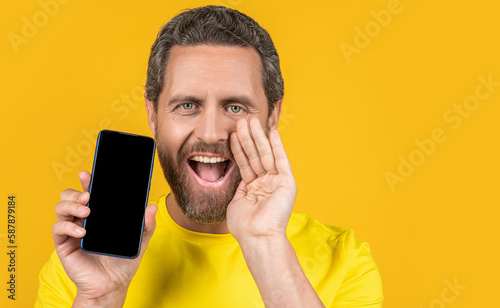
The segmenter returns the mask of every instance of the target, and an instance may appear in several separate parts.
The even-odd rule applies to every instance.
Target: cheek
[[[168,152],[171,157],[176,157],[179,150],[182,146],[187,140],[191,134],[193,125],[191,124],[175,122],[176,121],[170,121],[167,119],[163,119],[163,121],[159,121],[158,132],[158,141],[162,146]]]

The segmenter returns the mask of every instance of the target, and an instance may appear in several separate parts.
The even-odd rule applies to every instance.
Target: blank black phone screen
[[[89,190],[90,194],[88,205],[91,211],[89,215],[84,222],[86,233],[80,243],[81,249],[87,252],[129,258],[136,258],[140,251],[144,221],[144,215],[148,200],[149,190],[153,167],[156,142],[149,137],[108,130],[102,130],[98,136],[90,186]]]

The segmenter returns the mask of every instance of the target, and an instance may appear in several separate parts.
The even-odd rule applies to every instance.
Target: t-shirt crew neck
[[[216,245],[229,244],[236,244],[237,242],[235,238],[229,233],[225,234],[214,234],[198,232],[189,230],[181,226],[174,221],[171,216],[166,205],[166,200],[169,195],[163,195],[157,199],[156,203],[158,207],[158,214],[161,221],[160,223],[166,226],[170,230],[177,236],[185,240],[194,242],[202,244],[212,244]]]

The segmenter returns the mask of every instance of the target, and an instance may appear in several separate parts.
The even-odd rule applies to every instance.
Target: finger
[[[270,132],[270,138],[272,149],[274,154],[276,167],[279,173],[286,175],[293,176],[291,165],[286,153],[279,133],[276,129]]]
[[[63,201],[70,201],[77,202],[81,204],[85,204],[88,202],[89,196],[90,196],[88,192],[83,192],[71,189],[67,189],[60,193],[60,200]]]
[[[235,159],[237,165],[239,169],[242,179],[245,183],[249,183],[253,181],[257,177],[249,163],[248,159],[245,154],[239,140],[236,132],[231,134],[230,139],[231,150]]]
[[[86,230],[78,226],[71,222],[64,221],[62,222],[58,222],[54,223],[53,228],[53,237],[55,245],[60,245],[64,243],[67,239],[69,237],[78,239],[84,237]]]
[[[79,176],[80,181],[83,189],[83,191],[88,192],[91,178],[91,174],[89,172],[85,171],[80,171],[78,176]]]
[[[55,210],[56,216],[59,221],[73,221],[75,217],[80,218],[85,218],[89,215],[90,211],[88,207],[72,201],[61,201],[56,205]]]
[[[270,143],[263,130],[258,119],[253,117],[250,121],[250,128],[258,151],[260,156],[260,160],[262,164],[267,173],[277,174],[278,172],[276,169],[274,157],[271,147]]]
[[[144,235],[148,235],[154,232],[154,230],[156,226],[155,216],[158,209],[157,205],[155,204],[151,204],[149,205],[148,205],[145,211],[145,218]]]
[[[238,138],[251,166],[254,172],[258,176],[262,176],[266,174],[266,172],[262,164],[259,153],[254,142],[253,138],[250,134],[249,128],[248,127],[248,123],[247,119],[242,119],[237,122],[237,130]]]

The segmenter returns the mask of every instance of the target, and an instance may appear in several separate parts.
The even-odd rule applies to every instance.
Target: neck
[[[170,193],[166,199],[166,204],[167,210],[169,214],[175,223],[186,229],[191,231],[203,233],[218,234],[225,234],[229,233],[227,226],[226,220],[216,224],[209,224],[199,223],[192,220],[186,217],[180,208],[175,199],[173,193]]]

